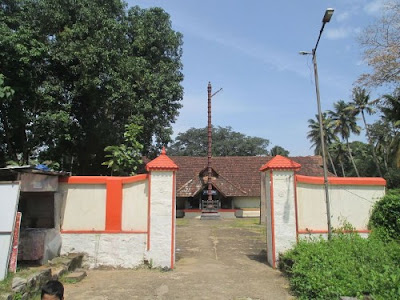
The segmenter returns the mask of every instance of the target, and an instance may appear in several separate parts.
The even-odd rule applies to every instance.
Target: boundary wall
[[[173,268],[175,260],[175,212],[176,171],[178,167],[167,157],[164,149],[159,157],[147,164],[146,168],[150,173],[128,177],[73,176],[60,180],[60,187],[56,197],[61,204],[60,222],[62,242],[61,254],[76,253],[86,253],[90,267],[107,266],[132,268],[148,262],[152,267]]]
[[[307,238],[313,235],[327,236],[328,231],[324,184],[324,178],[296,175],[295,173],[302,166],[284,157],[278,155],[259,169],[264,173],[261,177],[263,194],[261,196],[265,210],[261,217],[265,220],[267,229],[267,260],[272,267],[276,268],[279,254],[293,247],[299,238]],[[385,195],[386,180],[379,178],[328,177],[332,228],[339,228],[347,223],[353,226],[357,232],[363,235],[370,233],[367,226],[372,206]]]

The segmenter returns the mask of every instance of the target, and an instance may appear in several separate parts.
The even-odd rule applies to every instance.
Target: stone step
[[[77,282],[81,281],[81,280],[87,276],[87,275],[86,271],[82,270],[78,271],[77,271],[70,273],[64,277],[67,280],[69,280]]]
[[[68,271],[73,271],[78,268],[82,267],[83,256],[85,255],[78,253],[74,253],[67,256],[65,256],[57,257],[48,262],[50,266],[54,266],[63,265],[67,267]]]
[[[200,219],[203,220],[217,220],[221,219],[220,213],[218,212],[202,212],[201,217]]]

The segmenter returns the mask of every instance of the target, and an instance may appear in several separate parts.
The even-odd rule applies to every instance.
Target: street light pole
[[[318,112],[320,127],[319,125],[322,153],[323,162],[324,184],[325,192],[326,208],[327,216],[328,234],[328,238],[330,241],[332,233],[330,209],[330,205],[328,185],[328,179],[326,159],[325,138],[324,134],[321,108],[320,99],[319,87],[318,74],[317,68],[316,53],[315,49],[313,49],[313,60],[315,80],[316,91],[317,99]]]
[[[311,54],[312,56],[314,68],[315,82],[317,101],[319,122],[320,136],[322,153],[323,163],[324,183],[326,206],[327,217],[328,233],[328,238],[330,241],[332,234],[331,220],[330,209],[330,205],[328,183],[328,174],[326,160],[325,137],[324,138],[323,122],[321,109],[320,98],[319,85],[317,65],[316,56],[316,52],[325,24],[329,22],[333,14],[334,10],[329,7],[326,11],[322,21],[323,22],[316,44],[311,53],[303,51],[299,53],[303,55]]]

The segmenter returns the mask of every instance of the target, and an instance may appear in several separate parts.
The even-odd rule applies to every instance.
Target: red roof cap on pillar
[[[166,155],[166,151],[164,147],[163,148],[160,155],[160,156],[149,162],[146,166],[146,170],[148,171],[153,170],[157,170],[174,171],[179,169],[177,165]]]
[[[280,170],[291,170],[298,171],[301,167],[302,166],[298,163],[293,161],[286,157],[284,157],[280,155],[277,155],[267,163],[263,165],[260,169],[260,171],[264,171],[269,169]]]

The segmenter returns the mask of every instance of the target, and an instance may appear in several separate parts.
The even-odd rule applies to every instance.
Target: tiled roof
[[[301,166],[300,164],[286,157],[279,155],[277,155],[265,164],[260,168],[260,172],[268,169],[289,170],[296,170],[296,171],[300,170]]]
[[[146,169],[147,171],[152,170],[178,170],[178,166],[174,163],[174,161],[169,158],[166,154],[165,148],[163,148],[161,153],[158,157],[146,164]]]
[[[233,156],[229,157],[212,157],[212,166],[214,173],[219,176],[213,176],[213,184],[219,191],[227,196],[260,196],[260,168],[271,160],[274,157],[268,156],[263,157],[257,156]],[[179,168],[176,175],[177,193],[177,197],[188,197],[193,196],[202,189],[206,182],[202,179],[207,166],[207,157],[171,156],[171,158]],[[307,156],[305,157],[290,157],[289,159],[301,165],[300,169],[295,174],[311,176],[323,176],[322,161],[321,156]],[[328,176],[335,176],[331,174]]]

